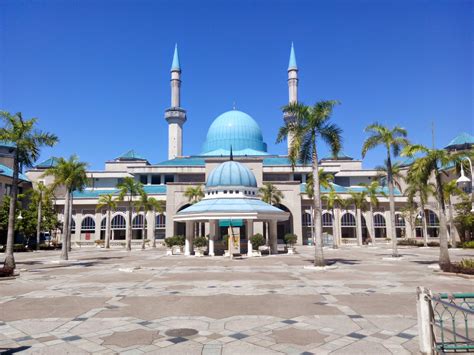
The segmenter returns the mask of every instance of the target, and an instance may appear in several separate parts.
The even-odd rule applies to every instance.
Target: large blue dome
[[[231,146],[235,155],[253,155],[266,154],[267,146],[263,141],[262,131],[256,121],[249,115],[243,112],[236,110],[232,110],[222,114],[215,119],[209,128],[203,148],[202,154],[207,155],[223,155],[228,154]]]
[[[229,186],[257,187],[256,179],[254,175],[249,168],[242,164],[238,162],[234,161],[228,161],[221,164],[214,169],[210,174],[207,180],[206,187]]]

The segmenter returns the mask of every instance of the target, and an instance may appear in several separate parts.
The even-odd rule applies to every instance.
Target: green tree
[[[375,123],[366,127],[365,131],[371,135],[363,142],[362,151],[362,157],[364,158],[368,151],[380,146],[384,147],[386,151],[386,156],[387,178],[389,192],[390,224],[392,239],[392,257],[399,257],[396,237],[395,214],[394,181],[392,158],[398,156],[402,148],[408,144],[408,140],[406,139],[407,131],[402,128],[397,126],[391,129],[379,123]]]
[[[425,248],[428,244],[428,236],[427,219],[426,206],[428,202],[429,196],[434,195],[435,193],[435,185],[423,179],[423,176],[417,175],[415,171],[411,171],[406,178],[408,185],[405,191],[405,195],[407,196],[409,201],[413,201],[416,195],[418,196],[421,212],[418,216],[420,217],[422,225],[423,231],[423,238]]]
[[[373,245],[375,245],[376,241],[375,235],[374,216],[373,210],[379,206],[379,202],[378,197],[379,196],[387,197],[387,194],[381,189],[378,181],[373,181],[370,183],[361,183],[360,186],[364,187],[369,201],[369,217],[371,222],[370,225],[370,233]]]
[[[453,163],[460,163],[463,155],[459,153],[450,153],[443,149],[431,149],[421,145],[408,145],[404,149],[401,155],[411,157],[419,156],[411,166],[408,173],[418,177],[423,183],[428,184],[430,177],[434,177],[436,189],[436,196],[439,206],[439,228],[440,248],[439,265],[442,270],[451,270],[451,265],[448,247],[448,236],[446,214],[446,209],[443,178],[442,180],[441,170],[448,167]]]
[[[32,191],[31,189],[31,203],[35,203],[36,207],[37,216],[36,221],[36,249],[39,250],[41,232],[42,230],[42,223],[44,215],[44,208],[48,207],[52,200],[54,192],[52,188],[46,186],[40,181]]]
[[[119,190],[119,194],[118,201],[124,201],[127,197],[128,211],[128,221],[126,243],[126,250],[131,251],[132,224],[133,206],[133,201],[136,196],[140,196],[143,192],[143,185],[131,177],[126,177],[116,185]]]
[[[454,233],[455,229],[454,220],[454,215],[452,199],[453,196],[458,196],[462,197],[466,194],[457,186],[456,180],[452,180],[447,182],[443,186],[444,198],[447,204],[449,213],[449,229],[450,231],[449,236],[450,241],[454,243]]]
[[[184,196],[188,198],[188,201],[192,204],[194,204],[198,202],[204,197],[204,193],[201,186],[196,186],[192,187],[188,187],[185,191]]]
[[[293,167],[300,161],[304,164],[311,163],[315,186],[313,204],[315,216],[313,225],[315,238],[315,260],[314,262],[316,266],[325,266],[325,261],[323,253],[322,229],[321,216],[322,218],[321,197],[319,176],[318,147],[319,141],[321,140],[328,144],[332,152],[336,157],[341,148],[342,140],[342,130],[335,124],[331,122],[331,118],[334,106],[339,102],[332,100],[318,102],[313,106],[307,106],[301,103],[292,103],[282,108],[283,112],[295,118],[292,120],[288,120],[284,126],[280,128],[277,138],[277,142],[281,142],[285,140],[289,134],[293,137],[290,148],[289,157]]]
[[[142,210],[144,214],[144,220],[142,234],[142,249],[145,249],[145,238],[146,234],[147,236],[145,224],[146,217],[148,212],[152,212],[153,216],[153,223],[152,228],[153,232],[152,241],[152,246],[156,247],[155,231],[156,227],[156,212],[163,213],[164,211],[163,201],[159,201],[152,197],[150,197],[144,192],[140,194],[140,199],[136,202],[136,206],[138,211]]]
[[[322,168],[320,168],[318,173],[320,186],[327,190],[331,190],[332,186],[331,184],[334,178],[333,174],[325,172]],[[309,173],[306,180],[306,193],[310,199],[314,199],[314,180],[312,174],[313,173]]]
[[[165,201],[161,200],[156,200],[155,198],[151,197],[149,198],[148,199],[148,204],[151,209],[153,217],[153,226],[152,247],[156,249],[156,239],[155,235],[156,225],[156,220],[157,214],[163,214],[165,210]]]
[[[350,193],[352,202],[354,206],[356,214],[356,228],[357,242],[360,247],[363,243],[362,236],[362,211],[366,210],[367,204],[367,195],[366,191],[362,191],[358,192],[351,191]]]
[[[330,191],[322,196],[322,199],[326,202],[327,210],[331,210],[332,218],[332,230],[334,241],[334,246],[336,249],[339,245],[340,239],[339,228],[337,228],[337,224],[339,223],[336,218],[335,209],[337,206],[341,206],[341,199],[332,186]]]
[[[259,195],[262,201],[271,205],[277,205],[281,203],[281,201],[284,197],[283,193],[274,185],[270,183],[265,183],[259,190]],[[268,244],[269,227],[268,222],[264,222],[264,236]]]
[[[117,201],[112,194],[104,194],[100,195],[96,209],[99,210],[106,208],[106,223],[105,244],[105,248],[108,249],[110,248],[111,230],[111,218],[112,212],[117,209]]]
[[[15,224],[15,219],[18,194],[19,174],[22,168],[31,167],[40,156],[40,149],[45,146],[52,146],[56,144],[58,140],[56,136],[50,133],[40,131],[36,128],[37,118],[23,119],[22,114],[18,113],[13,115],[5,111],[0,111],[0,116],[5,125],[0,130],[0,140],[8,142],[12,144],[11,153],[13,153],[13,167],[12,184],[8,223],[7,240],[5,255],[4,267],[15,269],[15,261],[13,251]]]
[[[62,244],[61,259],[68,260],[68,253],[70,244],[71,218],[72,211],[70,202],[71,200],[73,191],[78,190],[82,190],[87,184],[88,180],[86,172],[87,164],[78,160],[77,156],[73,155],[69,159],[58,158],[56,165],[50,168],[45,172],[44,176],[53,176],[54,178],[53,188],[61,186],[65,188],[64,201],[64,213],[62,237]]]
[[[470,199],[468,197],[464,197],[462,202],[455,205],[456,215],[454,219],[455,224],[459,232],[460,239],[462,243],[471,241],[474,234],[474,214],[471,210],[472,206]]]
[[[403,172],[403,166],[398,162],[392,162],[392,176],[395,187],[402,193],[402,183],[405,179]],[[381,187],[385,187],[388,185],[387,180],[388,169],[387,164],[387,160],[384,160],[384,165],[379,165],[374,168],[378,171],[379,183]]]

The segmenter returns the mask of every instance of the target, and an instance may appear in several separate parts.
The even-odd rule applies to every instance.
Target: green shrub
[[[176,237],[174,236],[170,236],[172,237],[168,237],[164,239],[165,244],[168,248],[172,248],[175,244],[176,246]]]
[[[38,249],[41,250],[54,250],[56,249],[55,246],[46,244],[42,243],[44,244],[40,244]]]
[[[463,259],[458,263],[452,263],[449,271],[457,273],[467,274],[470,275],[474,275],[474,259],[470,258],[472,259]]]
[[[473,249],[474,249],[474,239],[473,241],[465,242],[462,244],[462,248]]]
[[[284,239],[285,243],[291,247],[297,242],[297,236],[295,234],[287,233],[289,234],[285,234]]]
[[[173,238],[176,238],[176,244],[174,244],[181,247],[185,245],[185,236],[181,235],[178,235]]]
[[[250,242],[251,240],[253,250],[258,250],[260,246],[266,245],[264,244],[266,243],[265,239],[262,234],[258,233],[250,237]]]
[[[403,246],[415,246],[419,247],[424,245],[423,242],[415,239],[402,239],[397,241],[397,244]]]
[[[207,247],[207,238],[203,236],[199,236],[194,239],[194,246],[197,248],[203,248]]]
[[[13,247],[13,251],[16,252],[24,252],[28,251],[28,248],[23,244],[14,244]]]
[[[433,241],[431,241],[427,243],[427,246],[432,247],[438,247],[440,246],[439,242]]]

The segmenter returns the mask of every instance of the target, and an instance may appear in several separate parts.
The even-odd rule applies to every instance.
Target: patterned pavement
[[[338,268],[318,272],[304,267],[311,265],[312,248],[300,246],[298,255],[284,255],[229,260],[223,257],[203,258],[165,255],[162,249],[134,250],[130,253],[121,250],[85,249],[72,251],[70,262],[58,263],[58,252],[38,252],[17,254],[18,267],[22,271],[19,278],[0,281],[0,353],[51,354],[140,354],[145,353],[168,354],[320,354],[399,354],[418,353],[415,299],[415,289],[419,284],[437,291],[473,291],[472,280],[434,272],[431,265],[436,262],[438,250],[434,248],[404,248],[402,260],[391,260],[389,248],[381,246],[363,248],[351,247],[325,251],[327,256]],[[451,258],[474,257],[474,251],[452,249]]]

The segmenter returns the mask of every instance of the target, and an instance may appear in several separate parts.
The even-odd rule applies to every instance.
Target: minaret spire
[[[182,135],[183,125],[186,121],[186,111],[181,107],[180,102],[181,72],[181,68],[179,60],[178,49],[177,43],[175,46],[171,68],[171,107],[165,111],[165,119],[167,120],[169,128],[168,131],[168,159],[173,159],[178,156],[182,156],[182,150],[183,142]]]
[[[298,67],[297,67],[295,51],[293,41],[291,44],[289,63],[288,68],[288,86],[289,100],[289,104],[293,104],[298,102]],[[291,132],[287,137],[287,144],[288,154],[289,154],[293,139]],[[293,122],[296,118],[288,114],[284,114],[284,119],[285,123]]]

